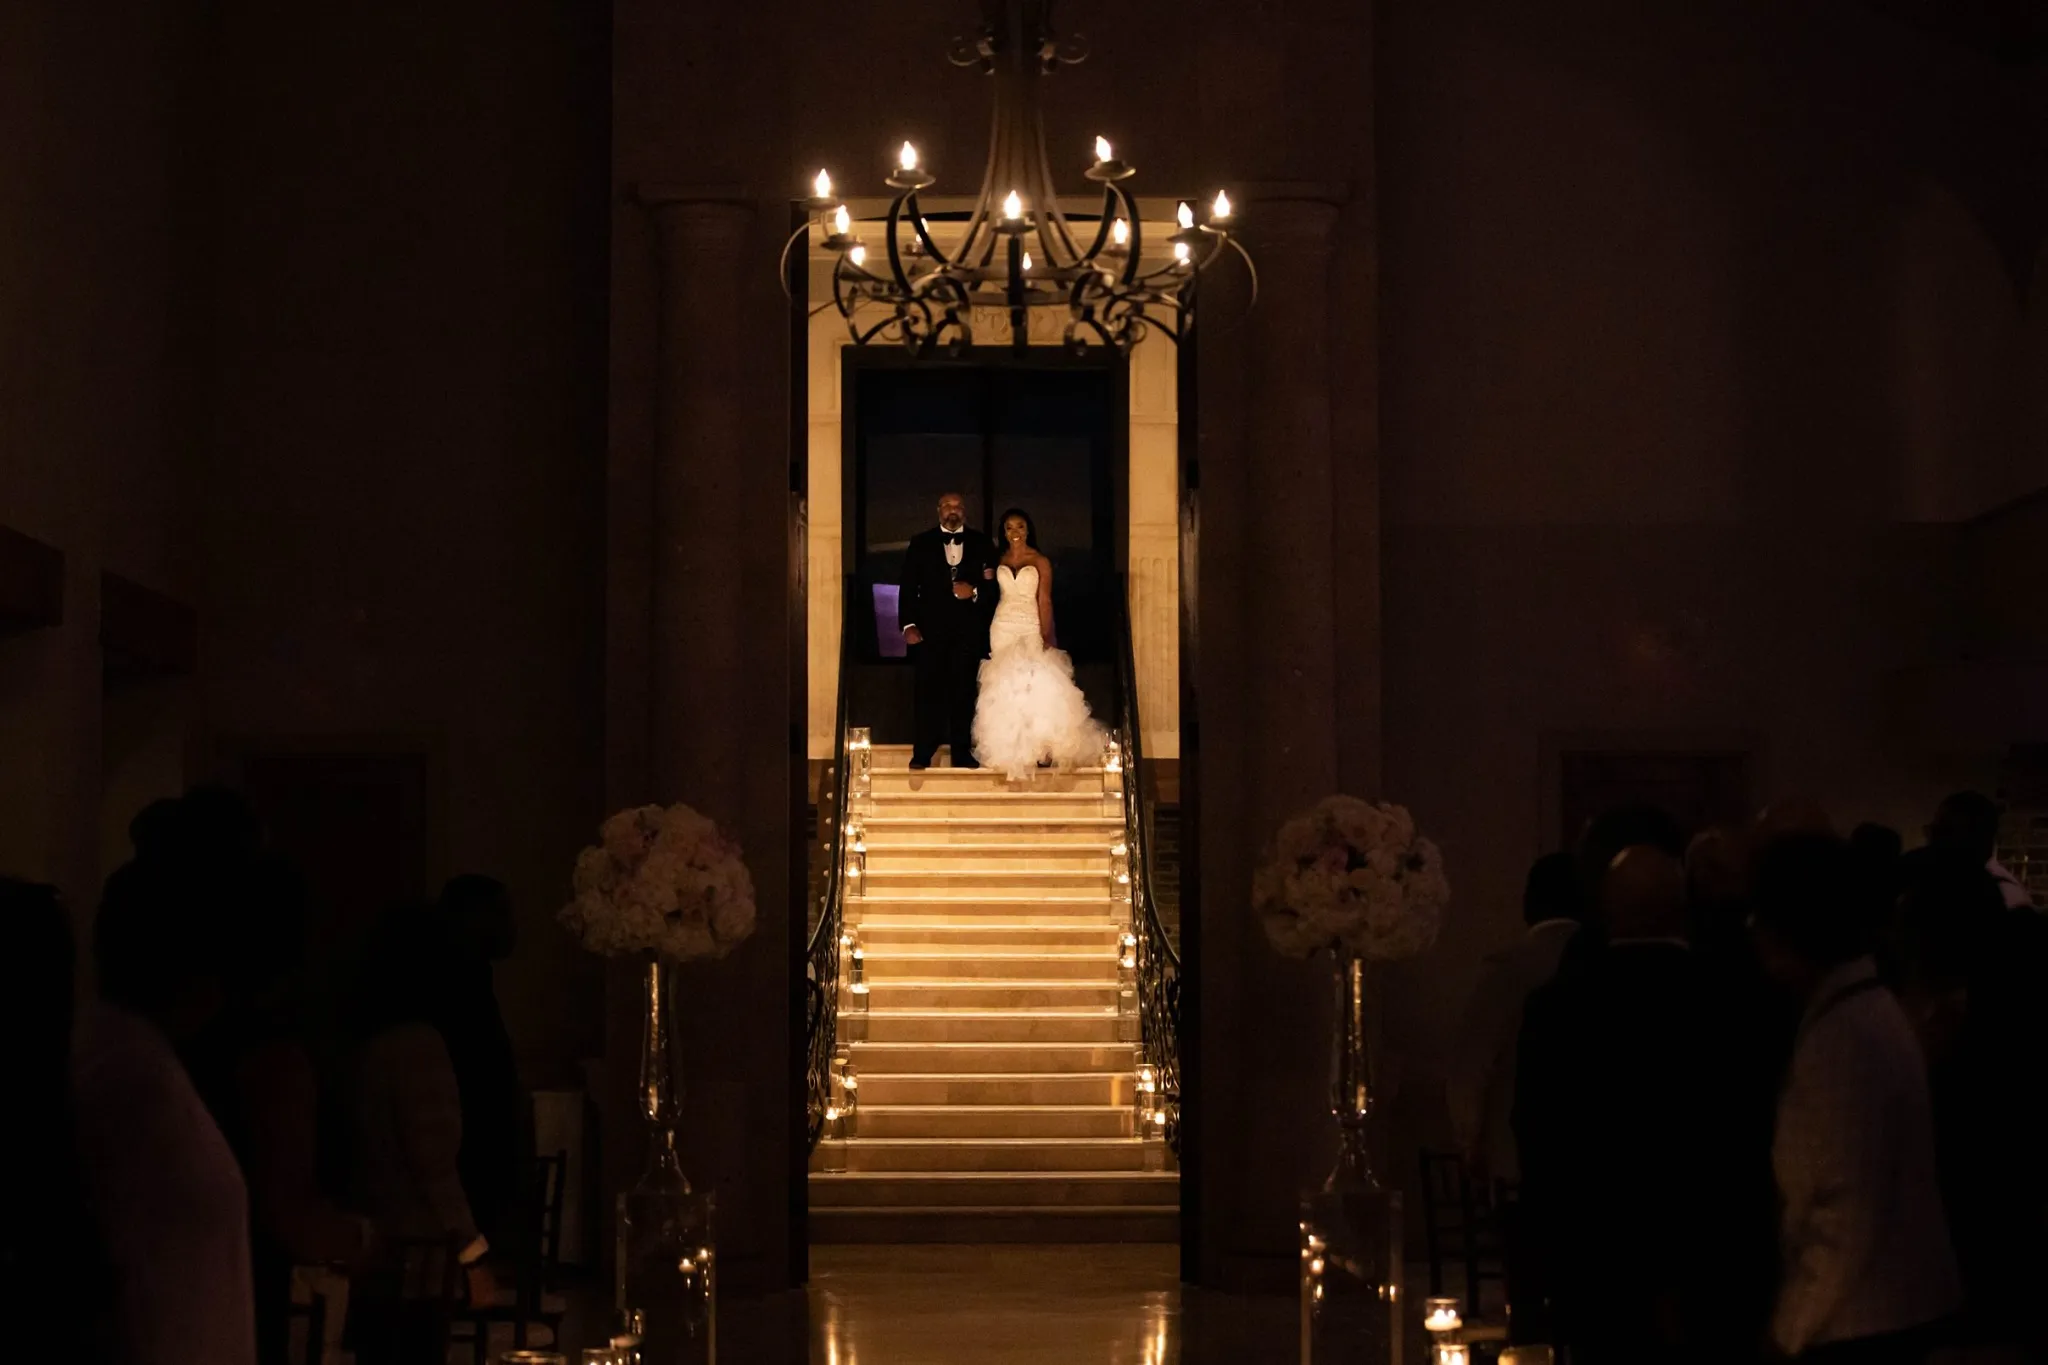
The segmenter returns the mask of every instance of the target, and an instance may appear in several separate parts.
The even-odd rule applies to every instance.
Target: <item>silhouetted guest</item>
[[[1531,998],[1523,1026],[1515,1123],[1523,1167],[1523,1208],[1543,1254],[1557,1338],[1583,1363],[1728,1358],[1708,1348],[1727,1332],[1723,1280],[1731,1242],[1726,1171],[1728,1051],[1718,1029],[1723,1012],[1701,963],[1684,939],[1686,910],[1682,867],[1666,849],[1638,845],[1617,855],[1601,888],[1609,941],[1570,975],[1563,974]]]
[[[1522,906],[1525,929],[1512,943],[1488,956],[1465,1014],[1454,1056],[1448,1091],[1455,1138],[1475,1174],[1483,1180],[1518,1178],[1519,1170],[1512,1127],[1516,1050],[1524,1009],[1530,996],[1554,977],[1567,944],[1579,929],[1582,911],[1577,861],[1572,853],[1554,853],[1536,861],[1526,877]]]
[[[1994,876],[1968,854],[1929,848],[1910,855],[1899,914],[1904,965],[1901,994],[1927,1052],[1944,1203],[1963,1279],[1971,1333],[1982,1344],[2032,1349],[2034,1359],[2048,1355],[2048,1338],[2031,1307],[2048,1275],[2048,1170],[2039,1153],[2038,1094],[2030,1079],[2048,1070],[2048,1006],[2040,985],[2048,975],[2048,923],[2033,912],[2007,908]]]
[[[1772,1158],[1780,1195],[1783,1271],[1770,1333],[1777,1349],[1805,1360],[1845,1362],[1923,1361],[1962,1301],[1940,1193],[1925,1060],[1906,1013],[1879,980],[1856,897],[1854,858],[1846,843],[1831,836],[1795,835],[1776,841],[1758,854],[1751,895],[1759,949],[1767,971],[1804,1005],[1791,1065],[1780,1103]]]
[[[1629,847],[1653,847],[1675,860],[1683,858],[1688,836],[1677,820],[1664,810],[1650,803],[1629,803],[1606,811],[1587,822],[1577,849],[1582,895],[1582,931],[1572,938],[1559,965],[1559,975],[1570,973],[1582,959],[1593,956],[1605,940],[1603,884],[1615,860]]]
[[[531,1119],[512,1044],[495,991],[494,964],[509,958],[516,948],[516,924],[508,889],[496,879],[473,874],[455,877],[443,888],[433,913],[446,957],[444,982],[436,997],[434,1020],[448,1050],[461,1096],[463,1138],[459,1161],[462,1180],[478,1224],[492,1244],[509,1251],[528,1231],[518,1218],[531,1148]]]
[[[460,1091],[447,1046],[434,1021],[440,1008],[442,954],[426,917],[408,909],[386,916],[374,931],[352,1015],[358,1043],[353,1100],[357,1205],[371,1216],[381,1241],[438,1239],[458,1248],[460,1263],[469,1268],[473,1298],[489,1300],[496,1292],[481,1264],[490,1247],[477,1222],[458,1166],[464,1128]],[[396,1284],[380,1284],[373,1272],[352,1305],[350,1328],[360,1350],[380,1355],[377,1309],[396,1301]],[[383,1264],[375,1269],[389,1275],[399,1268]]]
[[[1740,831],[1718,826],[1701,833],[1688,848],[1686,869],[1692,944],[1723,1011],[1718,1026],[1728,1052],[1728,1092],[1716,1102],[1725,1107],[1729,1142],[1723,1156],[1728,1184],[1728,1228],[1731,1241],[1724,1288],[1730,1357],[1763,1338],[1778,1280],[1776,1187],[1770,1161],[1777,1100],[1800,1011],[1764,973],[1749,928],[1749,839]]]
[[[1684,859],[1689,917],[1689,938],[1696,950],[1709,951],[1737,942],[1747,949],[1747,846],[1740,832],[1725,826],[1715,826],[1699,832],[1687,846]]]
[[[2010,908],[2033,909],[2035,904],[2026,887],[1995,857],[2001,810],[1992,798],[1973,791],[1954,793],[1943,800],[1926,832],[1929,846],[1970,860],[1985,868],[1998,882],[2004,903]]]
[[[0,1157],[9,1176],[0,1207],[0,1321],[6,1322],[11,1349],[26,1360],[80,1359],[87,1365],[111,1365],[118,1351],[105,1308],[114,1291],[105,1249],[97,1232],[78,1163],[70,1072],[74,1016],[75,951],[68,913],[55,888],[0,877],[0,960],[8,975],[0,987],[0,1046],[11,1113],[0,1125]]]
[[[289,1355],[292,1272],[295,1266],[350,1265],[367,1252],[369,1222],[339,1208],[321,1188],[319,1176],[320,1089],[298,1006],[305,911],[303,886],[294,866],[272,854],[245,856],[230,844],[208,850],[171,850],[155,854],[201,863],[231,927],[223,965],[224,1008],[214,1023],[182,1050],[194,1080],[240,1163],[250,1193],[252,1250],[260,1358],[269,1365]]]
[[[223,924],[204,887],[175,867],[139,860],[119,869],[108,881],[95,927],[94,945],[103,1002],[83,1015],[74,1051],[74,1099],[81,1175],[98,1217],[116,1287],[111,1313],[120,1359],[128,1365],[255,1365],[255,1343],[246,1188],[233,1154],[178,1058],[176,1045],[190,1043],[221,1012]]]

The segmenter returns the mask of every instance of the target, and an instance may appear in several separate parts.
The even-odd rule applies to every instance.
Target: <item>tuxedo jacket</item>
[[[954,535],[935,527],[912,538],[906,551],[900,582],[899,621],[904,628],[917,627],[928,643],[986,647],[988,623],[993,613],[997,592],[993,571],[999,557],[987,536],[969,527]],[[970,584],[977,592],[974,600],[958,600],[953,593],[954,581]],[[960,545],[960,562],[957,567],[948,562],[947,545],[956,539]]]

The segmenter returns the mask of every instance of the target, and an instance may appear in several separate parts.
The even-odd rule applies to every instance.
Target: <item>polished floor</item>
[[[720,1302],[718,1359],[730,1365],[1298,1365],[1298,1300],[1292,1295],[1259,1297],[1214,1294],[1178,1282],[1178,1249],[1173,1246],[1100,1244],[1085,1246],[844,1245],[811,1249],[811,1283],[805,1291]],[[573,1362],[577,1347],[595,1339],[605,1306],[596,1294],[569,1322],[564,1341]],[[1417,1363],[1425,1358],[1418,1319],[1406,1359]]]
[[[812,1365],[947,1365],[966,1360],[1002,1365],[1162,1365],[1181,1360],[1181,1294],[1176,1247],[1135,1245],[1079,1248],[941,1246],[816,1248],[809,1297]]]

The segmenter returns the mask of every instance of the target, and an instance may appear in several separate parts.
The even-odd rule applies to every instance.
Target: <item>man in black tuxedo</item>
[[[986,536],[965,526],[963,498],[948,492],[938,500],[939,526],[910,539],[900,579],[900,620],[916,676],[916,727],[911,769],[927,769],[941,743],[950,743],[953,767],[974,768],[972,729],[980,663],[988,653],[988,624],[994,605],[996,552]]]
[[[1600,905],[1607,937],[1529,999],[1519,1041],[1514,1119],[1523,1176],[1519,1216],[1530,1232],[1554,1319],[1550,1340],[1571,1346],[1574,1360],[1590,1364],[1727,1365],[1762,1338],[1762,1304],[1740,1297],[1758,1283],[1744,1256],[1758,1247],[1748,1233],[1744,1128],[1745,1064],[1734,1006],[1687,943],[1683,869],[1666,850],[1639,844],[1616,856],[1601,882]]]

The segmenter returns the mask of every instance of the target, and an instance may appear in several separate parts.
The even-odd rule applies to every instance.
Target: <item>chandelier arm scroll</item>
[[[811,223],[807,221],[793,232],[784,244],[779,257],[778,274],[786,300],[795,301],[789,283],[789,263],[790,253],[800,239],[806,239],[811,230]]]

